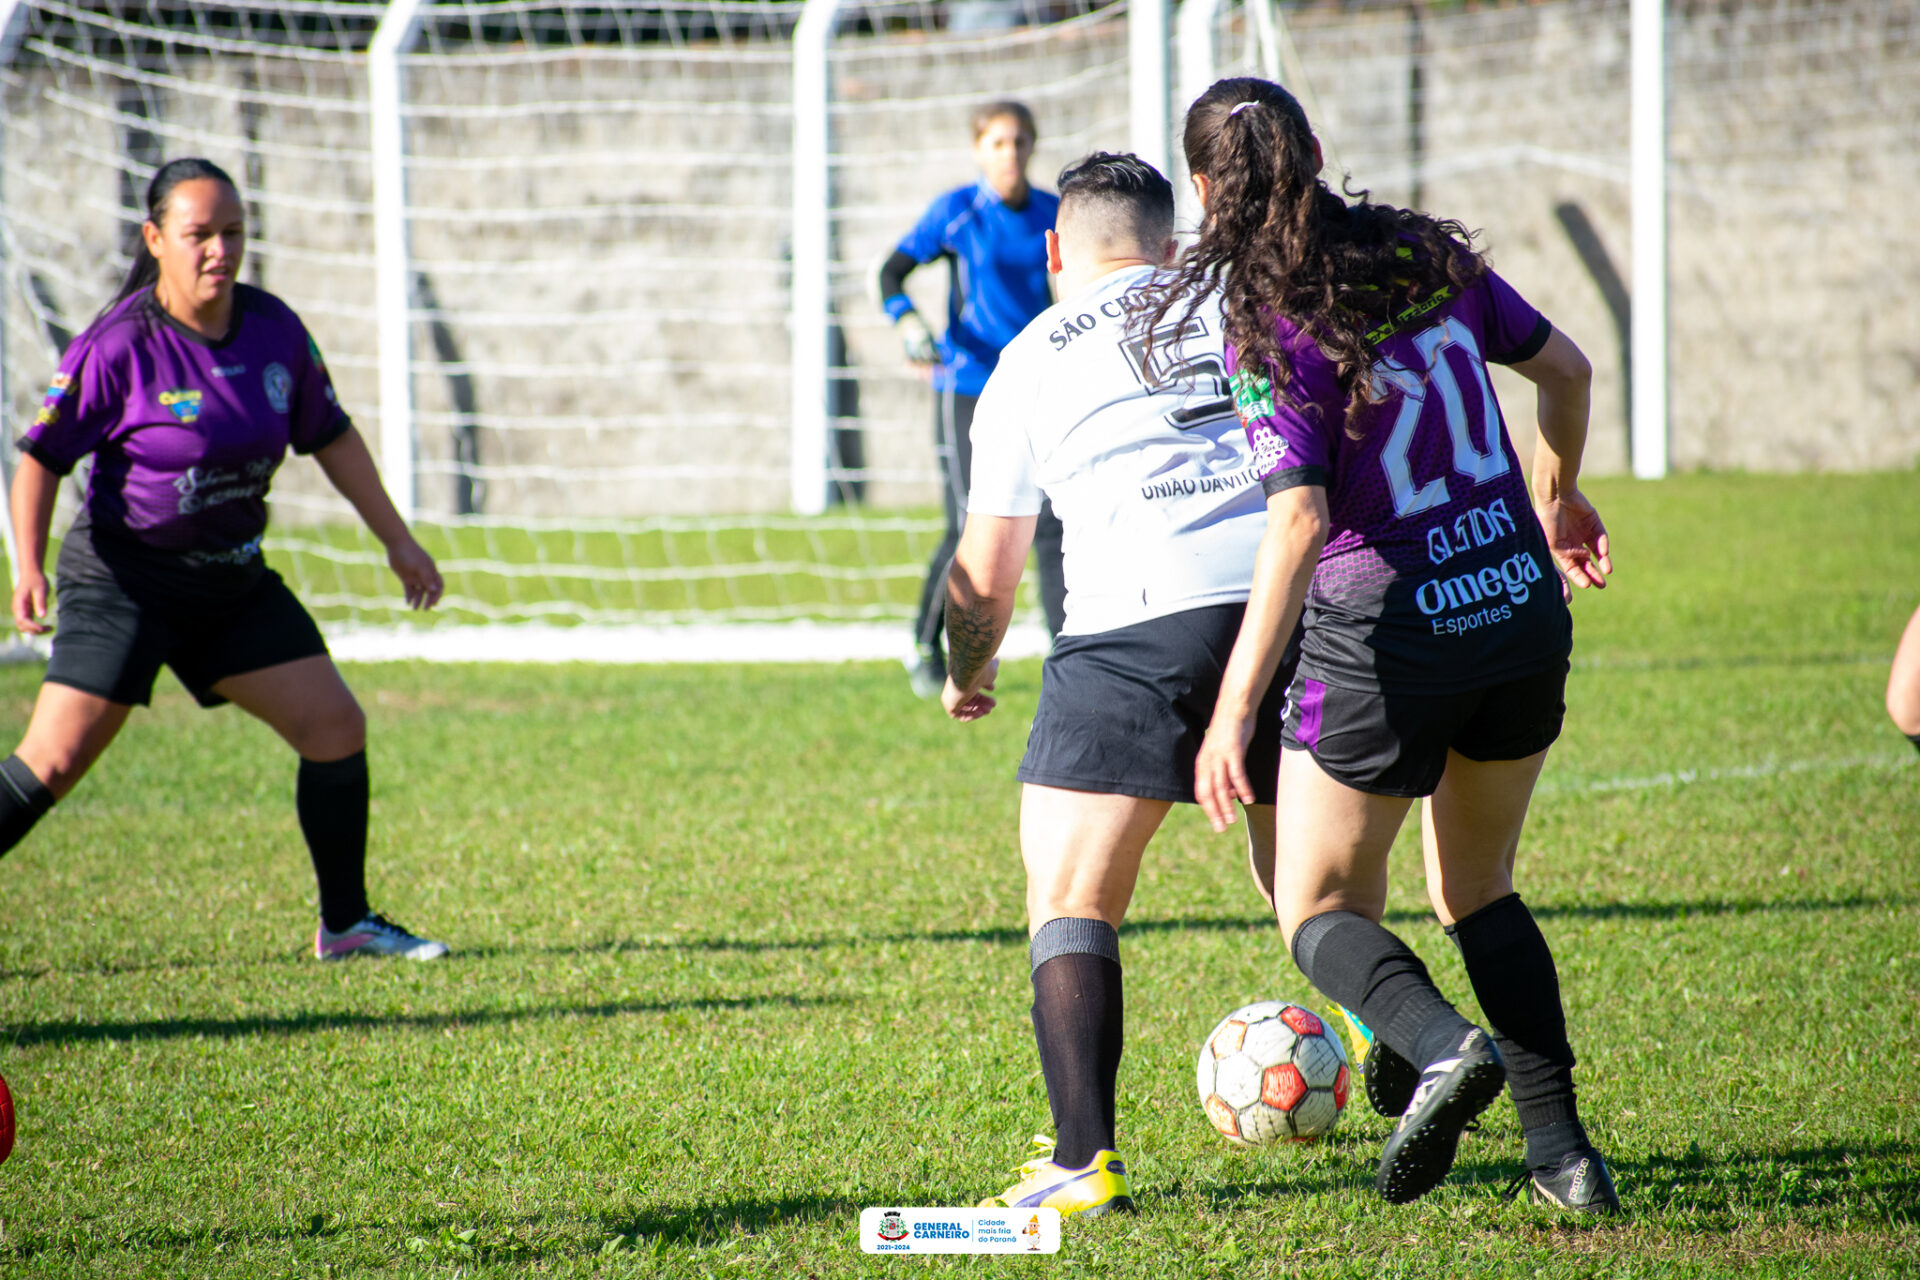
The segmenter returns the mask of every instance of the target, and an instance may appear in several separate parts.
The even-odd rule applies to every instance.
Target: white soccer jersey
[[[1117,270],[1042,313],[1007,346],[977,405],[973,421],[969,513],[998,516],[1035,515],[1045,494],[1064,527],[1065,634],[1094,634],[1184,610],[1247,600],[1257,547],[1265,527],[1265,501],[1249,444],[1227,386],[1219,310],[1204,305],[1174,343],[1180,311],[1171,312],[1153,347],[1150,369],[1143,366],[1141,341],[1128,335],[1127,317],[1146,303],[1137,290],[1153,278],[1153,267]]]

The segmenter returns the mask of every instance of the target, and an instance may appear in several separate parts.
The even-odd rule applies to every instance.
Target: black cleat
[[[1433,1063],[1422,1072],[1411,1100],[1385,1145],[1376,1179],[1376,1190],[1390,1203],[1408,1203],[1427,1193],[1443,1179],[1453,1164],[1461,1131],[1497,1098],[1505,1085],[1505,1071],[1499,1052],[1486,1032],[1477,1027],[1470,1030],[1454,1053]]]
[[[1565,1157],[1554,1167],[1547,1170],[1531,1169],[1518,1180],[1518,1185],[1526,1185],[1529,1202],[1550,1205],[1576,1213],[1599,1215],[1616,1215],[1624,1210],[1604,1159],[1597,1150],[1590,1146]]]
[[[1347,1025],[1350,1042],[1360,1050],[1357,1069],[1363,1080],[1367,1099],[1377,1114],[1395,1119],[1404,1113],[1416,1089],[1420,1073],[1409,1061],[1389,1047],[1348,1008],[1334,1001],[1332,1008],[1337,1017]]]
[[[1361,1070],[1367,1099],[1378,1115],[1396,1117],[1404,1114],[1411,1102],[1420,1079],[1420,1073],[1412,1063],[1376,1038],[1362,1061]]]

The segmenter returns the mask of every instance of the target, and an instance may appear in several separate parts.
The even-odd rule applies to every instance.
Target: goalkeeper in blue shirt
[[[971,457],[970,430],[974,408],[1003,347],[1051,303],[1044,233],[1053,229],[1059,197],[1031,186],[1025,174],[1038,136],[1031,111],[1020,102],[998,101],[979,106],[972,115],[973,156],[982,174],[977,182],[938,197],[880,268],[878,292],[911,361],[929,371],[935,394],[935,446],[942,473],[946,528],[923,585],[916,623],[913,688],[922,697],[936,697],[944,688],[946,673],[942,642],[945,584],[966,509]],[[1041,512],[1035,538],[1041,596],[1049,633],[1057,635],[1064,619],[1065,586],[1061,566],[1061,526],[1048,505]],[[915,267],[946,259],[950,285],[946,330],[937,340],[904,291],[905,279]]]

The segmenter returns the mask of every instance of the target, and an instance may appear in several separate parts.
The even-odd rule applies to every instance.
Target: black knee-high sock
[[[0,762],[0,857],[9,851],[23,839],[37,822],[56,803],[52,793],[17,755],[10,755]]]
[[[345,931],[368,913],[364,874],[370,787],[365,751],[331,762],[300,761],[296,792],[296,807],[318,882],[322,921],[330,931]]]
[[[1064,1167],[1078,1168],[1089,1162],[1097,1151],[1115,1149],[1115,1102],[1117,1073],[1123,1046],[1123,986],[1116,931],[1102,921],[1079,918],[1059,918],[1045,922],[1030,943],[1034,999],[1032,1017],[1057,1138],[1052,1159]]]
[[[1354,912],[1336,911],[1313,916],[1296,930],[1290,946],[1299,969],[1324,994],[1352,1010],[1392,1049],[1422,1069],[1447,1055],[1473,1027],[1438,992],[1424,963],[1391,932]]]
[[[1910,741],[1915,747],[1917,751],[1920,751],[1920,734],[1908,735]]]
[[[1460,951],[1475,992],[1505,1062],[1509,1088],[1526,1136],[1529,1165],[1548,1167],[1589,1143],[1578,1117],[1572,1073],[1576,1060],[1568,1038],[1555,965],[1548,944],[1520,897],[1513,893],[1473,913],[1446,929]]]

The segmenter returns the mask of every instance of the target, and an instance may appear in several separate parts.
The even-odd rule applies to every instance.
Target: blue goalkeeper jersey
[[[939,344],[942,363],[934,378],[935,389],[976,397],[982,392],[1002,350],[1030,321],[1051,305],[1044,234],[1054,228],[1059,197],[1031,186],[1023,208],[1011,208],[983,181],[940,196],[897,248],[922,265],[944,257],[951,265],[948,324]],[[904,293],[885,298],[886,313],[896,320],[912,305]]]

